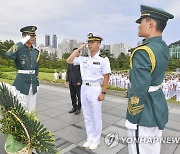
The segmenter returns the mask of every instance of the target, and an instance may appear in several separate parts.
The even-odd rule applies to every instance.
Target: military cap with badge
[[[21,27],[20,32],[22,32],[22,35],[27,35],[21,39],[21,41],[24,45],[30,38],[31,35],[31,37],[35,37],[36,36],[35,32],[37,29],[37,27],[35,26],[27,26],[22,28]]]
[[[166,22],[170,19],[173,19],[174,17],[173,15],[166,11],[160,8],[153,7],[144,5],[142,5],[140,6],[141,10],[141,17],[135,21],[137,22],[135,23],[140,23],[142,18],[149,17],[155,18]]]
[[[35,32],[37,29],[37,27],[35,26],[27,26],[22,28],[21,27],[20,32],[25,33],[27,34],[36,36]]]
[[[88,33],[88,41],[102,41],[103,39],[103,37],[99,34],[95,32],[92,32]]]
[[[21,27],[20,32],[22,32],[22,35],[27,35],[21,39],[20,41],[23,45],[24,44],[29,40],[32,35],[32,37],[36,36],[35,32],[37,29],[37,27],[35,26],[27,26],[22,28]],[[14,44],[8,51],[16,52],[18,48],[18,45],[16,44]]]

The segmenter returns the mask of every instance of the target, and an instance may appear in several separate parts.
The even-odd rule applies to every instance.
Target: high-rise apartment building
[[[112,57],[116,58],[122,53],[126,54],[125,55],[129,54],[128,51],[128,50],[132,48],[128,45],[123,43],[117,43],[115,44],[111,44],[110,47],[110,53],[114,56]]]
[[[53,35],[52,40],[52,46],[53,48],[57,48],[57,36],[55,35]]]
[[[72,53],[73,48],[76,48],[77,46],[77,40],[70,39],[69,42],[70,53]]]
[[[62,52],[65,53],[72,53],[72,49],[76,47],[77,47],[77,40],[69,39],[65,38],[64,40],[63,38],[62,47]]]
[[[50,35],[45,35],[45,47],[49,47],[50,45]]]

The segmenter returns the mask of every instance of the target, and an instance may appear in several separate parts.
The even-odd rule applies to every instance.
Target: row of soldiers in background
[[[176,101],[180,101],[180,74],[177,74],[173,75],[166,75],[164,80],[162,84],[162,88],[161,86],[163,92],[165,96],[165,98],[166,100],[171,98],[175,96],[176,96]]]
[[[54,81],[55,81],[59,79],[66,80],[66,72],[63,68],[62,72],[60,72],[58,73],[55,69],[54,75],[53,73]]]
[[[114,87],[123,88],[128,89],[128,88],[129,82],[130,84],[129,78],[127,74],[123,74],[119,72],[114,72],[114,70],[111,74],[109,82],[109,86],[110,85]]]
[[[162,87],[161,87],[165,96],[166,100],[171,98],[175,96],[176,96],[176,101],[180,101],[180,75],[176,74],[178,75],[166,75],[164,82],[162,83]],[[112,72],[111,77],[110,75],[109,85],[115,87],[121,88],[128,89],[129,83],[130,85],[129,76],[127,74],[123,74],[119,72],[114,72],[116,71]],[[54,80],[61,79],[66,79],[66,72],[64,69],[63,71],[58,74],[55,70],[54,76]]]
[[[171,98],[175,96],[176,96],[176,101],[180,101],[180,75],[176,74],[177,75],[166,75],[166,76],[163,82],[161,87],[165,96],[166,100]],[[110,75],[109,85],[112,85],[110,86],[121,88],[128,89],[128,87],[130,83],[129,78],[127,74],[123,74],[119,72],[112,72],[111,77]]]

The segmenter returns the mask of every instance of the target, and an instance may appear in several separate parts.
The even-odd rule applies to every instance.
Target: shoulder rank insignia
[[[137,46],[136,48],[147,45],[148,43],[149,42],[144,42],[144,43]]]
[[[100,57],[105,58],[106,56],[107,55],[101,54],[99,54]]]
[[[148,44],[148,43],[144,38],[142,41],[138,43],[139,45],[137,47],[143,46]]]
[[[140,105],[138,105],[139,103],[139,97],[133,96],[130,98],[130,100],[128,104],[128,110],[129,114],[134,115],[135,115],[141,112],[144,107],[144,104]]]
[[[18,46],[19,45],[15,44],[7,51],[12,51],[13,53],[17,51]]]

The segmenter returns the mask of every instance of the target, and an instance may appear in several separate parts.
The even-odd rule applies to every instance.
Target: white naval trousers
[[[23,96],[22,100],[20,102],[23,106],[27,108],[27,110],[31,112],[31,111],[35,111],[36,105],[36,101],[37,93],[35,94],[33,94],[32,85],[31,85],[29,90],[29,94],[28,95],[22,94]]]
[[[162,130],[161,130],[157,127],[152,127],[138,126],[138,128],[137,130],[133,129],[128,129],[128,137],[133,138],[145,138],[145,142],[144,142],[137,144],[133,142],[128,144],[128,150],[129,154],[160,154],[161,143],[159,142],[162,136]],[[148,142],[148,139],[152,138],[150,139],[153,139],[149,141],[152,141],[154,139],[160,139],[156,142],[152,143]]]
[[[101,109],[102,105],[102,101],[98,101],[98,96],[99,96],[101,92],[101,89],[100,85],[92,86],[82,85],[81,88],[81,101],[83,113],[85,124],[87,137],[87,141],[94,143],[97,143],[100,139],[102,131],[102,111]]]

